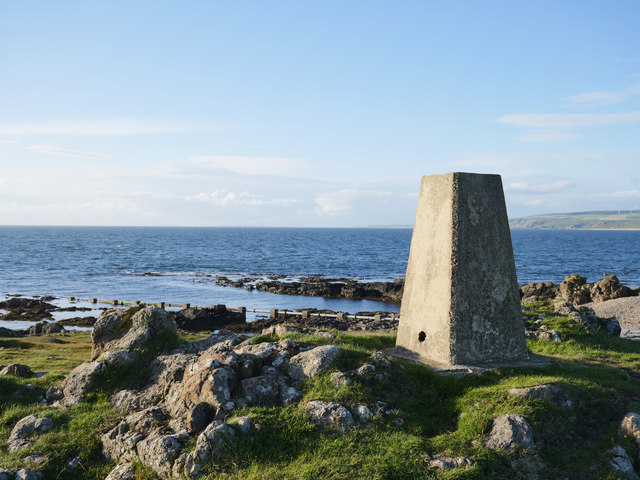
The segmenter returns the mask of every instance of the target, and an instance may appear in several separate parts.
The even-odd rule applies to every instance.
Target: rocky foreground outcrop
[[[232,417],[235,408],[249,406],[283,406],[302,401],[302,381],[326,371],[342,352],[335,345],[301,346],[290,339],[253,344],[248,336],[223,330],[203,340],[176,346],[176,324],[172,317],[156,306],[140,309],[113,309],[100,316],[92,335],[93,345],[92,358],[75,368],[59,387],[51,387],[43,401],[65,409],[83,401],[89,393],[100,387],[105,376],[119,369],[139,368],[146,363],[148,375],[141,388],[126,388],[113,393],[111,402],[122,415],[121,421],[100,436],[105,458],[118,464],[108,479],[134,478],[132,463],[138,462],[152,469],[161,478],[198,477],[225,452],[232,440],[250,435],[253,427],[251,417]],[[310,401],[300,406],[313,423],[331,428],[345,429],[370,420],[374,413],[364,404],[351,409],[333,402]],[[33,415],[18,421],[11,434],[9,448],[18,449],[31,445],[33,436],[52,428],[53,421]],[[348,382],[350,378],[380,375],[392,364],[379,352],[371,356],[371,362],[351,372],[337,372]],[[279,329],[277,333],[287,333],[287,329]],[[170,351],[161,352],[163,345]]]

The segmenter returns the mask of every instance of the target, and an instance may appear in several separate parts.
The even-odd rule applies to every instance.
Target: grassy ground
[[[395,359],[387,378],[356,381],[336,389],[326,373],[305,382],[303,400],[333,400],[349,407],[364,404],[372,407],[377,400],[388,403],[396,412],[390,415],[376,415],[370,424],[342,432],[312,425],[300,407],[243,409],[236,414],[251,414],[258,427],[248,441],[239,435],[220,464],[211,466],[206,478],[243,479],[423,479],[432,478],[461,479],[516,479],[520,478],[611,479],[623,478],[610,468],[608,449],[621,443],[634,458],[638,449],[630,440],[618,438],[617,427],[626,411],[640,411],[640,344],[601,333],[592,334],[562,317],[551,316],[548,306],[538,304],[529,312],[532,319],[545,314],[545,325],[558,330],[565,341],[560,344],[538,341],[528,341],[531,352],[552,358],[550,366],[509,368],[461,378],[441,377],[420,366]],[[48,452],[44,472],[52,478],[102,479],[114,465],[104,463],[100,454],[99,436],[119,420],[107,401],[109,393],[127,383],[140,382],[140,375],[108,382],[85,403],[65,412],[38,404],[39,395],[50,385],[61,382],[62,375],[89,356],[90,340],[86,334],[20,339],[0,339],[0,365],[12,362],[28,363],[34,370],[57,372],[39,379],[0,378],[0,445],[4,442],[16,421],[29,413],[52,414],[56,428],[44,435],[28,451],[10,455],[0,450],[0,465],[11,467],[22,465],[27,454]],[[532,424],[536,454],[529,457],[487,450],[482,444],[494,417],[504,413],[520,413]],[[395,335],[355,335],[337,332],[336,339],[295,334],[290,336],[300,343],[339,345],[345,352],[332,369],[347,370],[363,365],[370,353],[395,345]],[[561,385],[576,402],[570,411],[543,401],[517,398],[507,392],[513,386],[527,386],[551,382]],[[439,473],[428,465],[430,455],[469,456],[475,464]],[[64,464],[78,454],[81,458],[81,468],[71,471]],[[141,478],[154,478],[150,471],[141,469]],[[266,341],[270,337],[257,337],[255,341]],[[68,354],[59,351],[68,348]]]

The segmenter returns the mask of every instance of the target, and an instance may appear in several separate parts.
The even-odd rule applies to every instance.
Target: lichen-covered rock
[[[62,399],[64,394],[61,388],[57,386],[52,386],[45,392],[44,396],[44,400],[47,404],[51,404]]]
[[[228,424],[237,426],[242,434],[242,435],[247,436],[250,434],[253,427],[253,418],[249,415],[245,416],[235,417],[227,421]]]
[[[288,405],[294,403],[298,401],[302,398],[303,394],[300,390],[292,386],[290,386],[281,391],[280,396],[280,401],[283,406]]]
[[[351,380],[348,375],[344,372],[338,371],[339,372],[335,372],[331,373],[330,378],[333,383],[334,384],[336,389],[343,385],[347,385],[351,384]]]
[[[591,300],[591,292],[589,286],[586,282],[586,278],[576,274],[574,274],[566,277],[560,285],[559,289],[560,291],[560,295],[563,299],[578,305],[590,302]]]
[[[288,375],[295,381],[301,381],[307,378],[312,377],[327,370],[331,363],[337,358],[340,353],[340,349],[336,346],[332,345],[327,345],[314,348],[310,350],[299,353],[289,359]]]
[[[7,443],[7,450],[10,452],[14,452],[30,446],[31,442],[27,438],[35,433],[44,433],[50,430],[54,426],[52,419],[48,417],[39,418],[36,414],[33,414],[23,418],[16,423],[9,436]]]
[[[138,478],[136,474],[132,464],[129,462],[124,462],[118,464],[109,474],[104,480],[135,480]]]
[[[177,329],[175,321],[167,312],[155,306],[151,306],[138,310],[134,308],[128,309],[113,309],[101,314],[94,326],[92,333],[92,360],[98,359],[104,350],[126,350],[130,351],[152,347],[161,347],[163,342],[169,345],[177,342]]]
[[[543,329],[541,328],[537,330],[525,330],[525,336],[527,339],[549,341],[558,343],[562,343],[562,340],[558,331],[550,329]]]
[[[372,364],[367,363],[354,370],[352,373],[355,377],[357,377],[361,379],[365,379],[374,375],[376,371],[376,367]]]
[[[312,422],[319,426],[332,426],[337,428],[343,430],[354,425],[353,417],[350,411],[345,407],[335,402],[311,401],[306,404],[305,410]]]
[[[536,297],[539,299],[553,299],[557,297],[559,293],[559,286],[550,281],[545,283],[531,283],[524,285],[520,286],[520,291],[522,299],[527,298]]]
[[[640,414],[633,412],[628,412],[624,417],[619,427],[619,434],[623,436],[633,438],[636,442],[640,444]]]
[[[573,312],[577,312],[578,311],[574,304],[569,301],[565,300],[560,300],[553,303],[553,312],[562,315],[568,315]]]
[[[610,450],[611,456],[610,464],[614,469],[619,471],[630,480],[640,480],[640,478],[635,471],[632,458],[628,454],[622,446],[619,445]]]
[[[591,287],[591,297],[594,302],[601,302],[612,299],[630,296],[632,292],[631,289],[621,284],[619,280],[615,274],[607,274],[605,273],[602,280],[594,283]]]
[[[542,400],[552,403],[565,408],[570,408],[574,406],[574,403],[564,389],[555,384],[543,384],[529,387],[515,388],[510,389],[508,393],[520,398],[524,398]]]
[[[240,393],[243,405],[256,406],[276,406],[279,402],[280,396],[280,392],[287,387],[283,376],[275,374],[270,375],[261,375],[245,379],[240,382],[239,393]]]
[[[102,353],[99,358],[102,363],[111,365],[124,366],[132,364],[139,360],[139,356],[138,352],[134,351],[122,350],[107,350]]]
[[[370,358],[373,364],[378,368],[384,369],[391,368],[392,364],[388,356],[381,351],[378,351],[371,354]]]
[[[185,373],[185,377],[176,402],[171,407],[173,415],[182,415],[199,403],[203,402],[208,403],[219,409],[231,400],[231,395],[237,381],[236,374],[232,368],[225,366],[217,368],[206,368],[206,365],[201,365],[199,360],[197,366]]]
[[[96,385],[99,375],[104,369],[104,363],[92,361],[90,362],[85,362],[74,369],[67,377],[64,381],[61,387],[64,397],[60,402],[65,406],[71,406],[76,404],[83,400],[86,394],[90,392]]]
[[[101,437],[101,441],[103,446],[102,452],[105,457],[111,460],[127,459],[132,458],[135,454],[137,444],[153,431],[167,422],[169,418],[166,412],[162,408],[154,407],[137,412],[132,413],[112,429]]]
[[[195,449],[184,459],[184,474],[191,477],[196,477],[201,475],[203,466],[210,463],[215,463],[217,457],[223,453],[228,442],[234,437],[235,433],[231,427],[222,421],[214,421],[198,436]]]
[[[473,465],[473,461],[471,459],[464,457],[451,457],[439,455],[432,455],[429,460],[429,465],[434,468],[438,470],[446,470],[459,467],[469,466]]]
[[[532,435],[532,428],[525,418],[519,415],[513,414],[506,414],[495,418],[493,422],[492,428],[485,442],[486,447],[492,450],[519,450],[532,451],[534,447],[534,443]]]
[[[147,437],[139,442],[136,447],[138,457],[143,464],[148,466],[154,470],[158,475],[165,478],[171,475],[173,463],[183,446],[189,438],[187,434],[163,434],[159,431],[155,431]]]
[[[40,480],[43,478],[43,474],[41,472],[37,472],[22,468],[15,472],[15,480]]]
[[[365,423],[369,421],[373,418],[373,412],[365,405],[357,405],[353,410],[354,415],[361,423]]]
[[[185,426],[191,434],[197,433],[201,431],[213,421],[216,415],[217,411],[215,407],[209,403],[201,402],[196,405],[187,413],[185,421]]]
[[[0,375],[7,375],[25,378],[33,377],[33,373],[28,365],[19,364],[11,364],[4,367],[0,369]]]

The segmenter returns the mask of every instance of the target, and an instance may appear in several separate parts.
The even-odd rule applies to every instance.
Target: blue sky
[[[640,35],[637,28],[640,6],[637,1],[355,1],[274,1],[229,2],[163,1],[55,2],[0,2],[0,224],[119,225],[358,226],[412,223],[421,175],[458,171],[502,174],[509,216],[588,210],[640,208]]]

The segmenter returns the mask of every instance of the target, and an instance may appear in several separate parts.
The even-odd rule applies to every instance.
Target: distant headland
[[[592,211],[538,215],[519,218],[514,218],[509,220],[510,227],[517,229],[571,229],[594,230],[640,230],[640,210],[613,210],[609,211]]]

